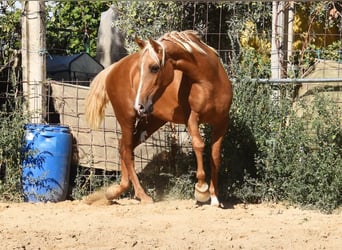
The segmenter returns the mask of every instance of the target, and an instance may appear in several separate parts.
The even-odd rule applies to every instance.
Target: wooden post
[[[271,79],[278,79],[282,78],[284,74],[283,70],[284,48],[284,2],[280,1],[273,1],[272,4],[273,8],[272,9],[272,31],[271,54]]]
[[[40,123],[44,122],[46,110],[45,106],[46,90],[45,84],[46,82],[46,64],[45,47],[46,41],[45,34],[46,36],[45,27],[45,5],[44,1],[24,1],[23,4],[22,31],[22,58],[23,80],[23,92],[26,103],[26,110],[30,118],[30,122],[35,123]]]
[[[293,42],[294,36],[293,32],[294,18],[294,3],[292,0],[290,3],[289,1],[288,14],[288,25],[287,48],[287,59],[288,63],[287,68],[287,77],[297,77],[296,74],[296,69],[293,67],[295,67],[293,64]]]

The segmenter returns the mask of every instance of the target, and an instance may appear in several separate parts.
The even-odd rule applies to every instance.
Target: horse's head
[[[156,100],[161,96],[165,89],[172,81],[174,76],[174,72],[173,68],[174,61],[165,54],[165,49],[161,43],[152,39],[145,41],[136,38],[135,40],[141,49],[140,53],[139,70],[139,83],[134,104],[134,107],[139,115],[142,116],[149,114],[153,111],[153,105]]]

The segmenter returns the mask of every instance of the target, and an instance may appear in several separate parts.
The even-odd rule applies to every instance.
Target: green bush
[[[342,132],[339,119],[341,111],[334,102],[320,93],[316,93],[310,98],[294,99],[295,85],[274,86],[245,78],[240,78],[234,86],[234,100],[231,112],[230,128],[223,143],[222,154],[222,162],[219,177],[219,184],[220,198],[224,200],[232,198],[237,198],[243,202],[284,201],[329,212],[341,205],[342,177],[342,148]],[[171,173],[150,173],[146,176],[141,176],[145,187],[154,191],[151,195],[163,196],[177,198],[193,198],[193,189],[195,181],[196,162],[191,154],[187,157],[183,156],[177,158],[176,163],[184,171],[177,174]],[[209,174],[210,126],[205,126],[203,130],[206,146],[204,157],[207,175]],[[304,115],[299,116],[299,109],[305,110]],[[277,99],[276,93],[280,95]]]
[[[113,25],[120,28],[126,35],[126,47],[130,54],[138,48],[134,42],[134,39],[137,35],[144,39],[151,38],[155,39],[165,33],[176,29],[181,25],[182,9],[179,3],[172,1],[135,1],[114,1],[114,6],[120,14],[119,19],[114,21]]]
[[[234,89],[234,98],[231,110],[230,126],[222,147],[222,164],[219,176],[220,199],[226,199],[234,197],[246,202],[258,202],[267,200],[276,201],[289,201],[295,204],[314,207],[328,212],[341,205],[342,178],[341,173],[341,127],[338,119],[341,115],[341,110],[328,99],[320,95],[315,95],[313,103],[304,99],[294,100],[297,85],[292,84],[284,85],[272,85],[268,83],[261,83],[254,79],[270,77],[270,61],[255,50],[241,48],[239,41],[239,34],[246,20],[252,20],[257,23],[257,28],[264,31],[264,23],[271,20],[270,12],[271,5],[254,5],[242,4],[239,9],[236,5],[228,3],[216,6],[228,12],[232,10],[242,11],[241,20],[237,21],[232,15],[227,15],[227,34],[232,51],[228,72],[231,78],[235,78]],[[137,2],[123,4],[118,2],[118,8],[122,10],[124,18],[116,24],[128,30],[128,40],[132,41],[136,33],[144,38],[151,36],[155,37],[164,32],[177,28],[180,20],[171,18],[172,22],[163,23],[171,13],[180,13],[180,7],[191,8],[191,5],[178,6],[168,2],[163,5],[157,2],[146,4]],[[180,173],[157,173],[152,176],[141,176],[145,186],[152,195],[162,193],[173,197],[186,198],[192,198],[195,179],[196,164],[194,158],[181,156],[175,161],[178,166],[187,165],[187,171]],[[340,59],[340,54],[335,54],[341,43],[336,43],[321,51],[321,58]],[[205,126],[204,131],[206,147],[204,156],[208,174],[209,173],[210,127]],[[295,100],[299,108],[305,108],[305,117],[299,117],[297,111],[293,108]],[[163,19],[152,18],[157,7],[163,12]],[[302,62],[304,68],[307,59],[308,64],[312,63],[312,55],[308,54]],[[215,9],[213,4],[208,9]],[[213,27],[208,23],[209,30]],[[159,182],[167,183],[161,186]],[[198,10],[202,9],[199,3]]]
[[[256,83],[238,84],[235,89],[235,101],[232,112],[232,119],[238,121],[248,127],[252,134],[251,140],[254,140],[256,146],[255,155],[255,172],[252,176],[248,171],[244,171],[243,181],[239,185],[235,185],[235,195],[246,202],[267,200],[278,201],[286,200],[299,205],[314,207],[329,212],[341,205],[342,177],[341,141],[342,133],[340,122],[341,108],[333,101],[321,94],[315,93],[312,99],[304,98],[297,100],[294,108],[292,96],[294,89],[288,86],[283,86],[279,92],[284,94],[278,101],[271,98],[273,90],[269,84]],[[300,117],[298,113],[298,109],[304,110],[304,115]],[[234,133],[229,135],[234,138]]]
[[[22,199],[21,184],[21,154],[20,156],[23,135],[23,131],[25,118],[22,111],[21,99],[19,95],[20,91],[18,80],[20,73],[20,34],[21,30],[20,19],[22,11],[16,7],[16,1],[6,1],[1,10],[0,19],[0,73],[0,201],[17,201]]]
[[[0,163],[1,167],[0,184],[0,201],[22,201],[21,175],[21,156],[22,142],[24,130],[24,125],[26,120],[23,115],[21,108],[17,108],[10,112],[0,111]]]
[[[229,130],[223,146],[222,155],[222,165],[220,175],[220,193],[223,198],[236,197],[245,202],[258,202],[267,200],[276,201],[287,201],[297,204],[316,208],[329,212],[341,205],[342,189],[342,163],[341,154],[342,148],[341,107],[324,95],[324,91],[318,91],[306,97],[296,98],[297,85],[293,84],[282,85],[257,82],[257,77],[268,77],[270,65],[266,62],[259,59],[263,56],[241,48],[239,54],[235,54],[232,59],[230,76],[235,78],[233,104],[231,110],[231,118]],[[299,117],[299,109],[304,114]]]

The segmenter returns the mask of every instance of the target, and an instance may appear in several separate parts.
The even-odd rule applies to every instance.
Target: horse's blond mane
[[[205,45],[205,46],[211,50],[216,54],[218,54],[216,50],[208,45],[202,41],[200,37],[199,32],[192,30],[188,30],[184,31],[180,31],[182,32],[174,31],[165,34],[157,40],[161,42],[163,41],[163,40],[172,42],[183,47],[186,51],[191,53],[194,49],[201,53],[205,55],[207,54],[205,50],[203,50],[201,46],[199,44]]]
[[[190,30],[186,31],[180,31],[182,32],[174,31],[165,34],[157,40],[155,40],[160,46],[162,49],[162,59],[160,60],[150,41],[147,41],[146,45],[143,51],[148,51],[150,56],[158,63],[163,66],[165,62],[165,48],[162,42],[165,41],[169,41],[183,48],[186,52],[192,53],[194,49],[204,55],[207,55],[207,52],[199,44],[203,45],[212,51],[218,56],[218,52],[213,48],[202,41],[198,31]]]
[[[148,51],[152,58],[158,63],[162,66],[164,65],[165,61],[165,50],[164,46],[161,42],[157,41],[156,42],[161,46],[162,50],[162,57],[161,62],[159,59],[157,54],[154,50],[150,42],[148,40],[146,47],[145,45],[144,51]]]

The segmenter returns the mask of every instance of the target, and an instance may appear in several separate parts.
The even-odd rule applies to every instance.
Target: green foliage
[[[46,42],[49,53],[64,54],[70,54],[89,51],[91,56],[95,56],[96,52],[96,45],[97,33],[100,21],[100,16],[102,12],[108,9],[108,3],[101,1],[57,1],[59,2],[47,3],[46,13],[48,13],[47,18],[47,35]],[[89,37],[89,43],[84,41],[86,33]]]
[[[341,205],[342,200],[341,196],[342,188],[342,130],[340,120],[342,112],[340,107],[336,105],[335,101],[328,98],[321,93],[314,93],[314,100],[300,100],[298,109],[306,109],[303,117],[299,118],[294,113],[290,119],[290,125],[280,136],[282,140],[296,142],[296,145],[290,145],[298,150],[287,149],[288,152],[294,151],[292,162],[298,163],[288,166],[291,176],[284,185],[287,187],[287,194],[290,201],[304,205],[317,207],[325,211],[329,211]],[[284,151],[283,154],[279,156],[285,160]]]
[[[295,204],[314,207],[329,212],[341,205],[342,187],[341,132],[341,108],[336,103],[324,96],[314,92],[311,99],[305,98],[295,101],[296,86],[291,85],[274,85],[262,83],[251,79],[266,78],[270,77],[270,66],[268,61],[263,60],[263,54],[255,50],[241,48],[237,34],[243,26],[241,22],[232,20],[227,22],[228,27],[228,35],[234,49],[229,70],[230,76],[235,78],[233,103],[229,131],[223,145],[222,165],[220,173],[220,193],[223,198],[234,196],[246,202],[259,202],[264,200],[281,201],[289,201]],[[317,52],[319,48],[321,59],[340,60],[341,41],[338,41],[324,48],[313,47],[307,51],[301,66],[307,67],[318,57]],[[297,112],[300,107],[304,111],[305,117],[299,117]],[[254,12],[250,10],[246,16],[246,20],[254,20],[251,16]],[[269,18],[268,14],[264,14],[263,18]],[[258,30],[262,26],[256,24]]]
[[[204,24],[206,10],[213,14],[218,10],[223,12],[226,17],[227,32],[229,47],[233,49],[229,71],[231,77],[235,78],[233,103],[229,130],[223,144],[222,155],[222,164],[220,174],[220,199],[236,197],[245,202],[259,202],[264,200],[281,201],[288,201],[305,206],[312,206],[328,212],[341,205],[341,128],[337,118],[341,111],[334,109],[334,105],[323,97],[315,95],[315,102],[309,103],[303,99],[300,104],[311,121],[299,117],[294,107],[295,85],[273,85],[266,83],[261,83],[254,79],[270,77],[270,63],[260,51],[241,48],[239,42],[239,34],[242,30],[246,21],[251,20],[256,23],[257,33],[270,26],[271,18],[271,4],[251,3],[242,3],[236,4],[226,3],[220,4],[197,5],[197,29],[207,28],[209,32],[218,22],[213,19]],[[129,43],[137,35],[144,37],[156,37],[166,31],[177,29],[178,20],[168,23],[164,23],[153,15],[157,2],[147,4],[143,2],[124,3],[118,2],[117,7],[124,16],[116,23],[127,30]],[[187,165],[184,172],[178,173],[158,172],[140,176],[149,193],[155,197],[161,197],[161,192],[168,197],[192,198],[195,180],[195,163],[194,158],[182,156],[175,161],[179,166]],[[177,5],[172,6],[189,18],[182,21],[182,27],[190,27],[194,5],[184,4],[181,11]],[[337,41],[322,51],[322,58],[337,59],[340,45]],[[205,142],[210,143],[210,127],[204,127]],[[205,162],[208,169],[210,147],[205,147]],[[167,20],[169,14],[160,14]],[[218,44],[208,38],[209,44]],[[234,17],[240,12],[241,20]],[[132,44],[130,52],[135,50]],[[265,37],[271,34],[264,33]]]
[[[332,60],[338,60],[340,63],[342,56],[341,49],[341,42],[337,34],[339,34],[341,30],[341,25],[340,18],[330,16],[330,11],[336,7],[335,3],[328,1],[315,1],[313,2],[302,2],[296,4],[296,12],[298,16],[297,27],[303,29],[300,34],[294,34],[298,37],[297,39],[302,41],[302,45],[299,51],[295,51],[295,56],[291,60],[294,65],[299,69],[297,77],[300,77],[306,73],[308,69],[312,66],[317,59]],[[299,27],[301,23],[303,27]]]
[[[135,51],[136,47],[134,43],[134,39],[136,36],[141,37],[144,39],[151,38],[156,38],[167,32],[174,30],[180,27],[181,19],[181,6],[179,3],[172,1],[138,1],[115,1],[114,4],[119,14],[119,19],[114,21],[113,25],[119,27],[121,31],[126,34],[126,42],[127,48],[130,53]]]
[[[24,124],[26,120],[22,110],[22,100],[18,94],[20,87],[18,84],[19,73],[18,56],[18,51],[20,47],[20,10],[15,9],[14,1],[7,1],[8,4],[7,8],[2,8],[0,15],[0,104],[0,191],[0,200],[5,201],[18,201],[22,199],[21,180],[21,150]]]
[[[20,47],[20,36],[21,38],[20,19],[21,15],[20,10],[15,8],[14,2],[9,1],[7,8],[2,9],[3,14],[0,11],[0,70],[1,66],[10,63],[17,51]],[[1,74],[1,69],[0,72]]]
[[[72,185],[72,191],[70,195],[72,199],[79,200],[102,187],[106,187],[116,181],[119,174],[116,172],[109,172],[104,170],[91,168],[87,168],[80,166],[74,166],[76,165],[72,166],[71,165],[72,173],[70,185]]]
[[[22,110],[19,105],[13,111],[9,112],[4,111],[0,111],[0,164],[1,168],[0,181],[0,200],[5,201],[18,201],[22,200],[21,177],[21,154],[23,133],[24,125],[26,121],[23,115]]]
[[[236,167],[234,163],[243,169],[243,178],[237,178],[237,182],[225,190],[233,191],[237,197],[247,202],[253,202],[265,200],[280,201],[286,200],[296,204],[314,207],[329,212],[341,205],[342,179],[342,154],[341,141],[342,131],[340,118],[342,113],[339,106],[321,93],[315,93],[309,98],[297,99],[295,107],[293,98],[294,90],[293,86],[281,86],[275,89],[272,85],[250,81],[244,77],[237,81],[235,88],[235,95],[232,110],[232,125],[245,127],[241,134],[237,135],[231,129],[228,135],[228,146],[232,144],[238,148],[230,153],[235,154],[243,144],[246,152],[254,152],[254,169],[244,163],[242,165],[230,159],[232,173]],[[300,118],[298,110],[304,111],[304,115]],[[242,138],[237,144],[236,135]],[[281,98],[275,98],[276,90]],[[251,142],[249,146],[244,141]]]
[[[121,17],[114,24],[126,32],[128,49],[131,53],[136,49],[132,39],[137,35],[145,39],[149,37],[155,38],[168,31],[189,29],[193,28],[213,34],[217,34],[217,27],[227,30],[227,37],[218,39],[215,35],[206,37],[208,43],[214,47],[230,51],[228,55],[230,77],[234,78],[234,97],[228,133],[223,143],[222,156],[222,164],[219,176],[220,180],[220,199],[236,197],[245,202],[259,202],[264,200],[283,201],[317,208],[329,212],[341,205],[342,189],[342,151],[341,108],[319,92],[311,94],[310,98],[294,99],[296,85],[272,85],[251,79],[266,78],[270,77],[270,64],[265,55],[256,49],[241,47],[239,37],[248,20],[255,24],[256,33],[263,34],[263,38],[270,37],[271,13],[272,3],[190,3],[167,1],[113,1]],[[107,3],[100,1],[66,1],[47,3],[47,47],[51,52],[76,53],[86,50],[83,38],[86,30],[90,38],[90,53],[94,56],[100,13],[108,8]],[[21,102],[11,102],[1,109],[0,132],[0,200],[21,200],[21,158],[20,154],[25,118],[22,113]],[[185,154],[171,149],[172,160],[174,169],[168,172],[160,169],[153,174],[141,174],[141,179],[148,192],[155,197],[193,198],[196,162],[192,153]],[[20,14],[12,2],[10,7],[0,14],[0,65],[5,65],[9,63],[20,46]],[[317,59],[341,60],[341,40],[321,48],[313,44],[307,44],[293,62],[305,70]],[[78,167],[75,176],[72,197],[78,199],[100,186],[107,185],[117,177],[94,171],[87,172]],[[310,7],[310,18],[316,22],[324,22],[327,5],[317,2]],[[17,92],[16,74],[10,74],[12,90],[10,96],[14,97]],[[210,127],[204,126],[203,131],[208,146],[210,140]],[[205,148],[205,161],[208,174],[210,146]],[[159,163],[155,166],[165,166],[171,162]],[[326,27],[332,27],[330,20]],[[226,19],[221,22],[220,15]],[[305,4],[299,3],[298,8]]]
[[[303,72],[304,71],[314,64],[317,59],[327,60],[331,60],[335,61],[342,62],[342,41],[340,40],[334,42],[323,48],[315,45],[313,44],[309,44],[307,48],[304,52],[303,59],[301,64],[301,68],[303,68]]]
[[[179,176],[175,176],[171,178],[168,186],[168,190],[166,196],[167,198],[184,199],[189,199],[193,198],[194,192],[195,178],[196,174],[195,171],[190,171],[187,173],[183,174]]]

